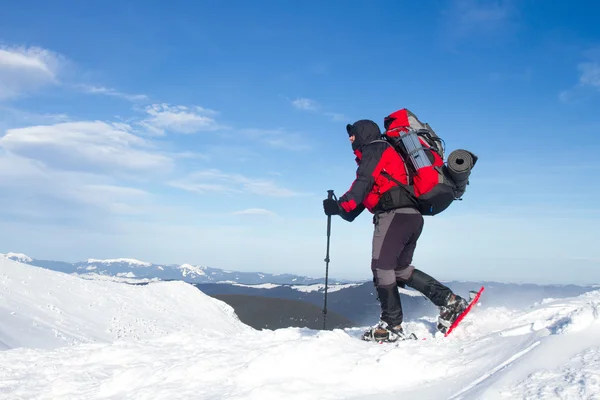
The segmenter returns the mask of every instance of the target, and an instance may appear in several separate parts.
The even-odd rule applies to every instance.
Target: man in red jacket
[[[394,180],[407,184],[407,173],[403,160],[393,147],[381,138],[381,133],[377,124],[370,120],[360,120],[346,127],[358,165],[356,177],[350,188],[338,201],[331,199],[323,201],[325,215],[339,215],[344,219],[351,222],[366,209],[374,214],[374,228],[371,267],[374,283],[381,308],[380,323],[362,336],[366,340],[385,340],[394,341],[404,336],[402,328],[403,314],[398,288],[406,285],[415,289],[422,293],[440,308],[440,317],[438,321],[447,326],[466,308],[467,302],[435,279],[411,265],[418,238],[422,232],[424,221],[423,217],[416,207],[413,197],[406,192],[400,196],[392,196],[395,202],[391,208],[386,204],[386,212],[380,211],[383,194],[397,185]]]

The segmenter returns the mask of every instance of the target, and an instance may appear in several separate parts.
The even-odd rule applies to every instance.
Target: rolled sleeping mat
[[[457,187],[461,193],[465,191],[471,171],[477,161],[478,157],[466,150],[458,149],[449,154],[447,164],[450,176],[457,186]]]

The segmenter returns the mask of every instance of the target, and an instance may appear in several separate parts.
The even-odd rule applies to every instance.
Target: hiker
[[[403,314],[398,287],[408,286],[422,293],[434,304],[440,308],[439,322],[448,327],[467,306],[466,301],[435,279],[412,265],[413,254],[424,225],[424,220],[413,198],[406,191],[404,196],[394,196],[394,204],[382,212],[380,206],[382,195],[397,185],[396,181],[407,184],[407,170],[400,155],[387,141],[383,140],[379,127],[373,120],[360,120],[346,127],[358,166],[355,179],[348,191],[337,200],[327,199],[323,201],[325,215],[338,215],[350,223],[366,209],[373,214],[374,229],[372,247],[371,269],[381,311],[379,324],[364,333],[363,340],[393,341],[404,337],[402,326]]]

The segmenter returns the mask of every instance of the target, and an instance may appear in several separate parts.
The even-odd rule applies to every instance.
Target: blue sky
[[[344,126],[367,117],[382,126],[384,116],[405,106],[429,123],[446,142],[448,152],[458,148],[470,149],[480,157],[464,199],[439,216],[429,217],[413,263],[441,279],[487,279],[511,282],[600,283],[598,158],[600,122],[600,33],[596,20],[600,7],[595,1],[572,3],[482,0],[416,2],[222,2],[62,1],[59,6],[40,1],[5,2],[0,7],[0,208],[0,252],[22,252],[36,258],[77,261],[88,258],[130,257],[157,263],[190,263],[228,269],[323,276],[327,225],[321,203],[329,188],[341,196],[349,187],[356,171]],[[371,218],[367,213],[351,224],[333,219],[330,274],[339,278],[370,279]]]

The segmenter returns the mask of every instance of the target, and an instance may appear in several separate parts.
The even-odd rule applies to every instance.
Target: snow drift
[[[322,331],[294,328],[261,331],[250,329],[239,322],[229,307],[184,283],[160,282],[138,287],[109,281],[96,282],[0,259],[0,338],[6,350],[0,352],[0,398],[55,399],[150,399],[196,398],[207,399],[369,399],[375,395],[407,399],[595,399],[600,394],[600,290],[567,299],[550,299],[523,310],[500,308],[474,309],[456,331],[447,338],[435,333],[433,316],[406,323],[405,329],[415,332],[422,340],[380,345],[356,340],[363,329]]]

